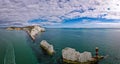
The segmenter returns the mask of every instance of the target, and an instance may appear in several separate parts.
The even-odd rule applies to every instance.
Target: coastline
[[[9,27],[5,29],[8,30],[22,30],[26,32],[30,37],[32,40],[35,40],[36,36],[39,32],[44,32],[45,30],[45,28],[43,28],[37,25],[33,26],[29,26],[23,27]]]

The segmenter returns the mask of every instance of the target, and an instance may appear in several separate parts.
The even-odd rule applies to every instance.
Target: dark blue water
[[[40,63],[41,64],[58,64],[59,60],[59,59],[61,56],[61,50],[66,47],[68,47],[75,48],[77,51],[82,52],[87,51],[92,52],[93,57],[95,54],[95,47],[99,47],[99,54],[102,55],[106,56],[107,55],[108,57],[100,61],[99,64],[120,64],[120,48],[119,50],[120,44],[120,29],[46,29],[46,32],[43,33],[38,35],[36,40],[35,42],[35,46],[39,48],[41,50],[39,51],[38,49],[37,55],[36,53],[38,59]],[[50,44],[54,45],[54,46],[56,53],[55,55],[51,57],[44,54],[39,47],[39,44],[41,40],[47,40]]]

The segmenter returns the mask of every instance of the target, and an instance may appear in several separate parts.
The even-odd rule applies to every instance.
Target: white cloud
[[[72,25],[75,26],[77,28],[120,28],[120,22],[112,23],[114,22],[109,23],[101,22],[89,22],[82,24],[80,23]]]
[[[31,20],[38,18],[43,18],[43,17],[48,20],[48,23],[52,23],[53,22],[54,24],[55,20],[57,24],[58,23],[62,22],[62,19],[60,17],[62,16],[66,18],[83,17],[100,17],[100,15],[105,14],[106,14],[106,16],[102,16],[102,18],[113,19],[119,19],[120,17],[120,1],[118,0],[0,0],[0,18],[1,22],[2,20],[6,21],[19,22],[24,24],[25,23],[27,24],[28,21]],[[81,9],[85,11],[84,12],[80,12]],[[77,12],[74,10],[78,10]],[[74,11],[71,13],[69,12]],[[88,9],[91,8],[91,10]],[[43,25],[43,22],[42,23]],[[46,25],[46,22],[45,23]]]

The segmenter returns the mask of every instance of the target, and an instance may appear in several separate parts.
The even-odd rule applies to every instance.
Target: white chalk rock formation
[[[78,61],[81,62],[86,62],[91,60],[92,58],[92,56],[90,52],[83,52],[83,54],[82,52],[78,58]]]
[[[51,55],[55,52],[53,48],[53,45],[50,45],[46,40],[42,40],[40,43],[40,45],[46,52],[47,50],[47,53]]]
[[[45,28],[41,28],[41,32],[45,32]]]
[[[90,52],[85,52],[81,53],[72,48],[66,47],[68,48],[63,49],[62,51],[62,55],[63,59],[71,61],[82,62],[87,62],[91,60],[92,56]]]
[[[76,58],[78,53],[77,53],[75,49],[70,48],[66,48],[62,50],[62,55],[64,59],[75,61],[78,59]]]
[[[8,26],[7,30],[13,30],[13,28],[9,27]]]
[[[40,32],[44,32],[45,30],[45,29],[37,25],[33,25],[35,26],[31,26],[21,27],[9,27],[5,29],[10,30],[23,30],[27,32],[30,37],[34,40],[35,40],[35,36]]]
[[[36,25],[36,26],[33,27],[30,32],[30,35],[34,41],[36,35],[40,32],[42,32],[43,28],[41,28],[41,27]]]

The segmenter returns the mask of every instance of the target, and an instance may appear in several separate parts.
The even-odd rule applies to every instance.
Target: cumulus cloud
[[[65,19],[69,19],[79,17],[79,18],[84,17],[98,18],[115,19],[119,19],[120,17],[120,1],[118,0],[0,0],[0,25],[9,25],[10,22],[10,25],[28,25],[32,24],[49,25],[54,25],[55,23],[58,24],[64,22]],[[34,22],[37,18],[38,21],[36,23],[36,21]]]

